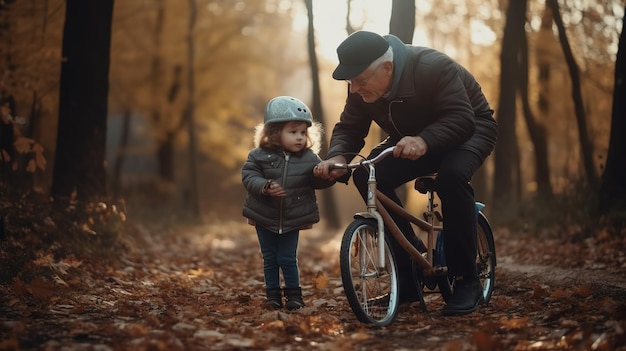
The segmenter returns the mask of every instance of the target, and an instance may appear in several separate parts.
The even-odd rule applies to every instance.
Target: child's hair
[[[283,151],[283,147],[281,143],[281,133],[283,128],[287,122],[275,122],[271,123],[260,124],[256,127],[255,140],[255,145],[266,150],[277,152]],[[310,149],[317,154],[319,151],[319,144],[321,137],[321,125],[317,122],[313,122],[311,127],[307,127],[307,141],[305,147],[297,154],[301,154]]]

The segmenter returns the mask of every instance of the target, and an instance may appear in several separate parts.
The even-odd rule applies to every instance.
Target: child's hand
[[[286,196],[286,192],[285,191],[279,184],[273,181],[268,181],[268,182],[264,190],[265,190],[265,194],[266,194],[273,197],[282,197]]]
[[[326,180],[335,181],[339,178],[347,173],[347,169],[343,168],[335,168],[334,166],[337,164],[345,164],[348,162],[344,156],[339,155],[327,160],[322,161],[315,166],[313,171],[314,175],[321,178]]]

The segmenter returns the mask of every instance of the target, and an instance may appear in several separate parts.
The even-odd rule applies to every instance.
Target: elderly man
[[[443,309],[444,315],[460,315],[473,312],[483,300],[475,262],[476,248],[476,218],[473,187],[469,184],[472,176],[494,149],[497,135],[497,125],[491,108],[475,78],[463,67],[446,55],[431,48],[406,45],[393,35],[382,36],[368,31],[358,31],[346,38],[337,48],[339,63],[333,73],[333,79],[347,81],[349,90],[344,109],[332,133],[327,159],[319,164],[313,172],[320,177],[332,180],[342,180],[348,177],[345,170],[331,168],[332,164],[350,162],[363,147],[372,122],[380,126],[389,136],[372,150],[368,158],[372,158],[385,148],[395,145],[394,157],[389,157],[380,162],[377,168],[378,189],[397,203],[402,204],[394,190],[401,185],[422,175],[437,172],[436,184],[446,224],[444,234],[445,256],[449,272],[457,278],[453,294]],[[412,277],[410,256],[393,240],[393,248],[398,264],[401,302],[409,302],[418,300],[417,287]],[[393,217],[406,237],[416,245],[421,245],[408,221],[392,213]],[[367,171],[358,168],[353,174],[354,184],[365,199],[367,186]]]

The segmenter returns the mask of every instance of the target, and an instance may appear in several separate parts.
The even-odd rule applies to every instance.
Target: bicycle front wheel
[[[379,253],[379,242],[380,238],[377,228],[377,223],[374,219],[356,218],[347,228],[343,236],[340,252],[340,266],[344,292],[351,308],[358,320],[364,323],[369,323],[381,326],[390,325],[396,318],[399,304],[397,271],[394,257],[386,237],[384,244],[384,262],[380,262]]]

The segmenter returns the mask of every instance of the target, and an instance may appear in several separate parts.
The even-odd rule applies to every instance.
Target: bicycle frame
[[[359,166],[367,166],[369,171],[367,197],[366,202],[367,212],[362,212],[355,214],[358,216],[376,219],[380,235],[378,252],[379,256],[380,268],[384,268],[386,264],[384,254],[384,248],[385,224],[387,226],[396,240],[424,270],[424,276],[442,275],[447,274],[447,267],[434,267],[432,251],[433,252],[435,240],[435,234],[439,231],[443,230],[443,226],[437,223],[437,219],[433,211],[434,203],[434,194],[428,191],[428,210],[425,216],[427,220],[422,219],[415,216],[393,201],[377,189],[377,184],[374,164],[385,157],[395,149],[395,147],[390,147],[382,152],[376,157],[372,159],[346,165],[336,165],[337,168],[355,168]],[[387,208],[396,213],[417,226],[428,234],[426,258],[406,239],[395,222],[390,215]]]

